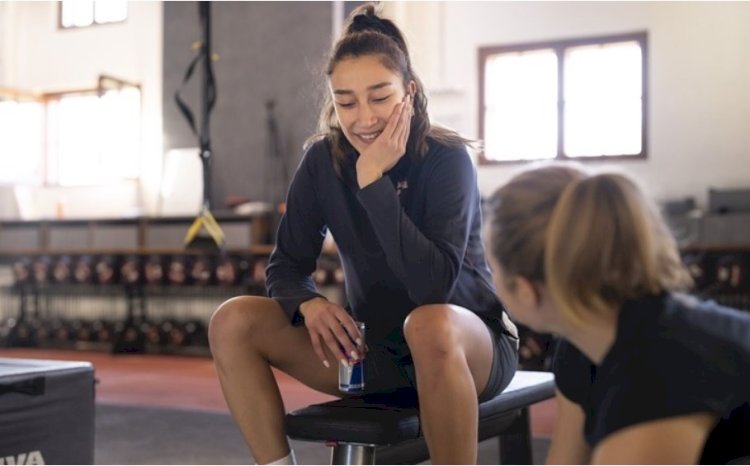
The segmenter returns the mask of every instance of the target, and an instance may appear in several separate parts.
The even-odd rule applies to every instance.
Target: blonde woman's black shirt
[[[632,425],[664,418],[703,412],[713,413],[720,419],[707,439],[699,462],[706,464],[719,464],[750,455],[750,314],[684,295],[663,294],[626,303],[621,310],[615,342],[599,366],[595,365],[571,343],[561,341],[556,352],[554,368],[558,389],[569,399],[581,406],[585,414],[585,439],[593,448],[610,434]]]
[[[407,154],[380,179],[360,190],[356,175],[356,153],[351,153],[341,167],[341,178],[336,175],[327,140],[321,140],[311,146],[304,155],[291,184],[287,199],[287,210],[280,222],[276,244],[267,269],[267,289],[270,296],[278,301],[292,322],[297,321],[299,304],[320,295],[310,275],[314,271],[326,230],[334,236],[345,275],[347,306],[356,318],[366,322],[368,338],[401,340],[400,332],[405,318],[417,306],[435,303],[452,303],[473,311],[497,330],[505,332],[501,319],[503,309],[495,293],[481,240],[481,209],[475,168],[466,150],[449,148],[429,139],[429,151],[421,161]]]

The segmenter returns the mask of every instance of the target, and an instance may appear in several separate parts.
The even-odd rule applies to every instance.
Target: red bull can
[[[344,393],[354,394],[355,393],[363,393],[365,385],[364,366],[362,358],[354,363],[349,357],[349,364],[339,361],[339,390]],[[364,343],[365,340],[365,324],[362,322],[355,322],[360,333]]]

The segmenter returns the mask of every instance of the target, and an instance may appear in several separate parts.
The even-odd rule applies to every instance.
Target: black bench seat
[[[286,418],[287,435],[296,440],[326,442],[333,447],[331,464],[374,464],[375,460],[384,464],[414,463],[426,460],[428,456],[421,429],[416,401],[412,395],[397,392],[392,394],[376,394],[337,400],[306,407],[288,414]],[[501,444],[501,464],[531,464],[531,444],[528,409],[530,405],[552,397],[555,389],[553,374],[545,372],[518,371],[508,387],[496,397],[479,405],[479,441],[499,435]]]

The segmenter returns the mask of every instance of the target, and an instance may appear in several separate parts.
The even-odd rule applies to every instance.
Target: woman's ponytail
[[[545,279],[553,298],[564,313],[574,322],[581,324],[586,321],[585,311],[604,313],[616,310],[627,300],[650,294],[681,289],[690,285],[690,279],[681,263],[676,244],[657,210],[633,181],[620,174],[600,174],[569,184],[562,192],[551,215],[546,234],[544,260]]]

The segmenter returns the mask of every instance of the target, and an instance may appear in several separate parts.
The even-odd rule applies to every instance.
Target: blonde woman
[[[558,422],[548,459],[548,463],[707,463],[748,462],[750,449],[750,314],[695,299],[679,292],[691,285],[675,244],[657,210],[632,180],[620,174],[589,175],[577,168],[553,165],[522,172],[492,196],[486,237],[498,293],[515,319],[538,331],[556,333],[564,339],[556,355],[555,372],[558,389]]]

